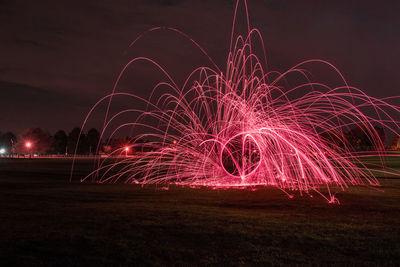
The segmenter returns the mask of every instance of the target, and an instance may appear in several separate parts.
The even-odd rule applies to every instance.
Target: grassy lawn
[[[313,198],[296,194],[292,200],[276,188],[263,188],[256,191],[244,190],[219,190],[172,187],[168,190],[154,187],[141,187],[136,185],[79,183],[77,179],[69,183],[70,160],[44,160],[38,159],[14,160],[0,159],[0,258],[2,266],[19,265],[203,265],[211,264],[226,265],[356,265],[400,265],[400,179],[380,179],[383,191],[362,187],[356,187],[337,194],[342,205],[329,204],[316,194]],[[76,175],[81,177],[91,169],[91,162],[82,159],[78,161]],[[400,158],[390,161],[391,167],[400,168]]]

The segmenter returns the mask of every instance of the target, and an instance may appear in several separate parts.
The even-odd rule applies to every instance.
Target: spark
[[[382,100],[368,96],[359,89],[348,85],[340,71],[330,63],[319,59],[303,61],[285,72],[268,71],[264,42],[258,29],[249,29],[247,35],[238,35],[234,39],[237,4],[235,11],[230,48],[225,71],[221,70],[200,46],[185,34],[175,29],[162,27],[149,30],[146,34],[160,30],[177,32],[197,46],[210,59],[212,67],[201,67],[193,70],[182,86],[178,86],[174,80],[162,66],[152,59],[141,57],[134,58],[123,68],[110,95],[105,96],[92,107],[85,120],[83,126],[100,103],[108,103],[101,138],[116,119],[127,113],[132,114],[133,119],[112,129],[111,137],[124,128],[144,127],[149,131],[132,139],[129,147],[138,151],[144,145],[137,140],[148,138],[151,150],[134,157],[120,158],[115,163],[109,160],[123,149],[98,162],[97,168],[81,181],[91,178],[99,182],[115,182],[121,180],[127,183],[142,184],[176,184],[192,187],[207,186],[213,188],[254,188],[258,186],[271,186],[279,188],[292,199],[294,191],[305,193],[317,192],[330,203],[339,203],[333,190],[342,190],[355,185],[380,185],[370,169],[360,161],[352,143],[344,135],[345,130],[358,125],[375,148],[369,154],[384,157],[383,143],[375,126],[379,125],[396,134],[400,124],[389,115],[389,110],[398,113],[400,108]],[[117,86],[126,69],[142,60],[154,64],[167,79],[154,87],[148,99],[141,98],[133,94],[116,92]],[[322,82],[312,80],[305,67],[312,64],[320,64],[337,74],[338,80],[342,81],[342,86],[332,87]],[[147,109],[127,109],[110,116],[109,110],[115,96],[125,96],[147,104]],[[264,55],[260,57],[254,53],[253,44],[259,41]],[[362,112],[367,107],[373,115]],[[161,91],[161,95],[156,98],[156,93]],[[130,45],[140,40],[141,36]],[[125,153],[130,149],[125,147]]]

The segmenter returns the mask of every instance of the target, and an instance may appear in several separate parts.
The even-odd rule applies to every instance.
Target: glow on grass
[[[178,86],[165,69],[152,59],[143,57],[134,58],[123,68],[110,95],[105,96],[90,110],[83,125],[100,103],[108,102],[102,134],[102,139],[107,131],[111,131],[111,138],[124,128],[145,127],[148,132],[132,138],[130,148],[139,151],[144,148],[141,141],[145,138],[152,140],[146,144],[152,149],[135,157],[120,158],[116,161],[109,160],[123,151],[124,147],[111,154],[108,159],[100,161],[93,173],[81,180],[91,179],[98,182],[115,182],[121,179],[127,183],[146,184],[176,184],[194,187],[207,186],[214,188],[253,188],[259,186],[272,186],[280,189],[293,198],[293,191],[309,194],[316,191],[330,202],[337,202],[333,192],[354,185],[379,185],[377,179],[357,158],[352,145],[346,138],[344,131],[355,126],[360,127],[375,149],[370,154],[383,156],[383,144],[375,126],[379,125],[396,134],[399,124],[388,112],[399,113],[399,108],[382,100],[368,96],[359,89],[349,86],[338,69],[328,62],[317,59],[302,62],[284,72],[268,71],[263,40],[259,31],[248,27],[248,34],[235,36],[236,4],[230,48],[225,71],[221,70],[198,44],[185,34],[173,28],[153,28],[144,34],[160,30],[176,32],[188,39],[210,59],[212,67],[201,67],[193,70],[182,86]],[[142,61],[152,62],[167,78],[156,86],[147,100],[133,94],[116,92],[117,86],[126,69]],[[312,64],[321,64],[337,74],[343,85],[338,87],[332,87],[320,81],[313,81],[305,68]],[[147,109],[125,109],[111,115],[109,110],[115,96],[123,96],[147,103]],[[114,120],[131,113],[132,120],[110,129]],[[263,53],[261,59],[253,52],[253,43],[261,44]],[[142,34],[131,45],[141,39]],[[361,111],[369,108],[367,114]],[[157,92],[162,92],[157,98]]]

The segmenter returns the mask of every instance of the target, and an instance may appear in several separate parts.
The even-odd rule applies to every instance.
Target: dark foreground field
[[[338,195],[341,205],[331,205],[320,197],[296,196],[292,200],[276,189],[269,188],[256,191],[195,189],[173,187],[167,191],[152,187],[142,188],[137,186],[118,184],[82,184],[68,181],[69,160],[12,160],[0,159],[0,261],[2,266],[21,265],[210,265],[357,265],[400,265],[400,179],[381,179],[383,192],[367,188],[354,188]],[[86,160],[79,160],[77,167],[77,175],[83,175],[91,166]]]

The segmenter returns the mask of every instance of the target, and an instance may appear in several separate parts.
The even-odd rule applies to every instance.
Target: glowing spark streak
[[[220,69],[202,47],[190,37],[177,29],[165,27],[156,27],[145,32],[133,41],[129,47],[133,46],[146,34],[160,30],[172,31],[189,40],[209,59],[214,68],[202,67],[193,70],[184,82],[182,87],[178,86],[168,72],[154,60],[143,57],[134,58],[127,63],[119,74],[110,95],[104,97],[96,103],[84,120],[83,127],[96,107],[104,101],[108,101],[101,138],[112,122],[124,114],[134,114],[134,121],[119,124],[112,132],[110,138],[123,128],[142,126],[153,132],[139,135],[124,149],[140,149],[141,144],[136,141],[143,137],[153,138],[149,145],[153,147],[152,151],[144,152],[138,157],[127,157],[115,162],[109,161],[122,150],[116,151],[103,161],[98,163],[98,168],[81,181],[91,178],[100,182],[114,182],[123,178],[127,183],[144,184],[180,184],[192,187],[207,186],[214,188],[253,188],[257,186],[275,186],[292,198],[287,189],[302,193],[317,192],[330,203],[340,203],[331,191],[332,187],[344,189],[351,185],[379,185],[378,181],[356,156],[351,144],[342,132],[353,126],[359,127],[375,147],[374,155],[383,156],[383,144],[373,124],[379,124],[395,134],[399,131],[399,122],[389,115],[389,110],[399,113],[400,108],[382,100],[367,96],[359,89],[349,86],[340,71],[330,63],[319,59],[308,60],[300,63],[282,73],[264,70],[264,65],[252,51],[252,38],[259,38],[266,67],[267,61],[264,43],[259,30],[250,28],[249,18],[246,1],[244,1],[247,25],[247,36],[238,35],[234,43],[235,26],[239,1],[236,2],[229,51],[225,74]],[[115,92],[120,80],[129,66],[138,61],[151,62],[167,78],[167,82],[160,82],[152,89],[148,101],[131,94]],[[303,66],[311,64],[324,64],[337,74],[344,86],[333,88],[323,83],[312,81]],[[117,94],[136,98],[147,105],[146,110],[134,109],[122,110],[109,117],[112,100]],[[306,81],[288,89],[289,76],[297,74]],[[375,116],[368,116],[359,110],[366,107],[372,108]],[[152,100],[163,87],[167,89],[158,99]],[[145,122],[148,117],[157,120],[157,124]],[[294,98],[291,94],[303,92],[302,96]]]

